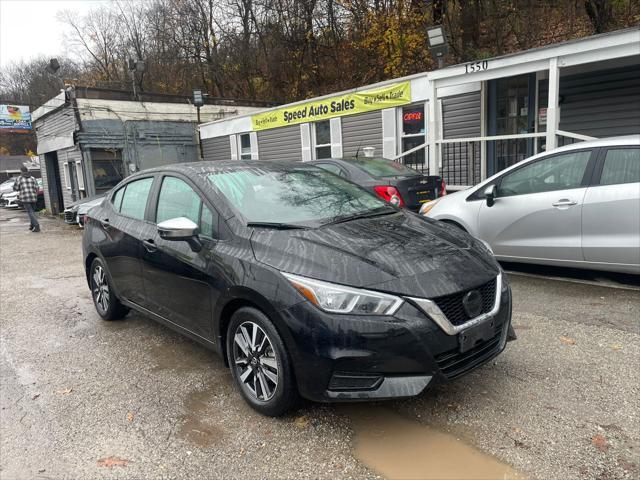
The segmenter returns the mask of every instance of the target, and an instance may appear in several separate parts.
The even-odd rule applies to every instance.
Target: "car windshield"
[[[317,226],[337,219],[358,216],[383,210],[395,211],[384,202],[358,186],[317,167],[305,166],[288,167],[272,166],[266,167],[256,166],[239,169],[232,168],[209,174],[208,179],[241,214],[250,223],[259,223],[276,225],[288,225]]]
[[[380,178],[391,177],[396,177],[400,176],[404,177],[413,176],[422,176],[419,172],[406,166],[401,163],[382,158],[370,157],[353,157],[346,160],[365,171],[372,176]]]

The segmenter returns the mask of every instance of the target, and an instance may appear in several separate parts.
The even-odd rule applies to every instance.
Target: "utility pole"
[[[199,128],[197,127],[201,124],[200,110],[204,103],[204,99],[203,94],[201,89],[193,89],[193,103],[196,108],[197,112],[197,122],[196,131],[198,139],[198,156],[200,160],[203,160],[203,154]]]

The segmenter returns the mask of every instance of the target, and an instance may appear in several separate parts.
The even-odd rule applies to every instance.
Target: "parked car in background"
[[[96,310],[107,321],[123,317],[131,307],[219,352],[226,358],[239,391],[251,407],[266,415],[280,415],[292,407],[298,395],[320,402],[393,398],[417,395],[427,387],[461,376],[496,357],[515,336],[511,327],[511,294],[506,277],[484,243],[453,227],[392,206],[355,184],[307,163],[247,162],[202,162],[172,165],[140,172],[125,179],[87,216],[83,241],[84,263]]]
[[[64,214],[64,219],[66,223],[79,225],[80,227],[84,227],[85,216],[90,209],[100,204],[108,193],[102,193],[95,196],[82,199],[75,202],[65,209]]]
[[[349,180],[365,188],[391,204],[417,212],[423,204],[446,194],[446,186],[441,177],[424,175],[419,172],[400,163],[383,158],[359,156],[339,159],[325,159],[308,162]]]
[[[0,197],[0,206],[7,208],[14,208],[16,209],[21,207],[18,201],[18,192],[13,191],[11,192],[2,194]]]
[[[452,194],[424,206],[420,211],[423,215],[452,224],[487,242],[498,260],[554,265],[640,274],[640,134],[578,143],[534,156],[495,175],[471,189]]]
[[[11,178],[6,180],[0,184],[0,196],[1,196],[6,193],[10,193],[13,192],[13,186],[17,177],[13,177]]]

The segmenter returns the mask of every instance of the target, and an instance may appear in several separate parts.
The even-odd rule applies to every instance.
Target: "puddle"
[[[148,351],[151,355],[153,359],[152,371],[159,372],[168,370],[181,371],[194,371],[211,366],[213,355],[203,348],[198,346],[194,343],[179,341],[175,343],[169,343],[153,344],[148,347]]]
[[[215,392],[215,387],[210,387],[204,390],[192,392],[187,398],[185,404],[185,408],[187,412],[182,418],[183,422],[178,433],[179,436],[192,443],[200,447],[204,448],[212,445],[222,438],[224,431],[220,428],[213,425],[205,419],[210,411],[208,401]]]
[[[356,457],[371,469],[390,479],[453,480],[490,480],[525,479],[523,475],[516,472],[511,467],[467,444],[455,436],[409,420],[386,408],[371,406],[348,405],[337,409],[351,419],[355,433],[354,448]]]

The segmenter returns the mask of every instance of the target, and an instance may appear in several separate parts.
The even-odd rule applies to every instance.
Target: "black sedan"
[[[337,158],[317,160],[310,163],[349,180],[365,188],[391,204],[417,212],[423,204],[440,197],[446,194],[446,186],[441,177],[424,175],[417,171],[401,163],[378,157],[357,156],[338,159]]]
[[[198,162],[147,170],[124,179],[87,217],[83,241],[85,269],[97,313],[105,320],[120,319],[132,308],[182,333],[222,354],[242,395],[253,408],[267,415],[279,415],[293,407],[299,395],[317,401],[384,399],[417,395],[430,385],[457,377],[499,355],[511,335],[511,293],[505,277],[486,245],[456,228],[392,206],[355,184],[311,165],[264,162]]]

